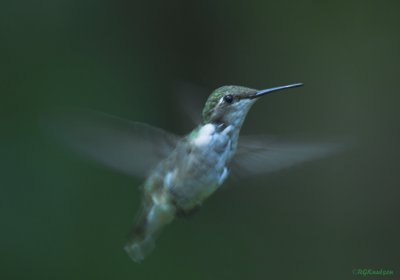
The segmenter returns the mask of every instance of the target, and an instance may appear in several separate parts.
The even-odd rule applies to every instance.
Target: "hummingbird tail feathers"
[[[153,250],[155,246],[155,242],[153,237],[152,236],[148,236],[143,239],[135,239],[130,241],[125,245],[124,249],[128,254],[132,260],[136,262],[140,262]]]
[[[143,210],[138,219],[132,231],[130,238],[124,248],[133,261],[140,262],[155,248],[155,240],[162,227],[171,222],[175,215],[175,207],[168,203],[152,202],[144,204]]]

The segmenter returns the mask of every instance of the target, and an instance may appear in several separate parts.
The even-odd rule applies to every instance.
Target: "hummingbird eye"
[[[227,103],[231,104],[233,101],[233,96],[231,95],[228,95],[224,96],[224,101]]]

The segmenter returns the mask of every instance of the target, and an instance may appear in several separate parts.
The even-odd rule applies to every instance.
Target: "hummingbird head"
[[[283,89],[301,86],[301,83],[294,84],[261,90],[257,90],[240,86],[224,86],[213,91],[206,102],[203,112],[203,123],[209,123],[222,124],[227,126],[232,125],[240,127],[246,116],[248,111],[258,98],[272,92],[278,91]]]

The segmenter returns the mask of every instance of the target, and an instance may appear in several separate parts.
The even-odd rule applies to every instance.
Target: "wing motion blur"
[[[102,113],[91,111],[76,110],[56,114],[49,123],[50,129],[69,146],[81,153],[101,163],[126,174],[139,177],[145,177],[159,161],[168,156],[170,152],[174,149],[179,138],[176,136],[161,129],[153,127],[143,123],[135,122],[131,122],[117,117]]]
[[[333,154],[343,149],[344,145],[341,143],[328,142],[294,141],[281,140],[271,136],[259,135],[261,136],[240,136],[237,151],[232,161],[231,166],[232,173],[236,176],[243,177],[270,173],[277,171],[312,160]]]
[[[50,127],[66,144],[84,155],[116,170],[137,177],[146,177],[154,166],[172,152],[179,140],[179,137],[163,130],[143,123],[129,121],[110,115],[98,112],[77,110],[56,114],[50,123]],[[241,177],[265,174],[273,172],[332,154],[341,150],[344,145],[339,143],[327,142],[283,141],[270,136],[260,135],[262,136],[240,136],[237,151],[231,163],[231,174]]]
[[[176,84],[177,99],[180,108],[183,113],[187,116],[186,121],[189,120],[186,124],[190,125],[189,129],[191,129],[202,121],[202,112],[203,106],[205,102],[202,97],[208,97],[209,91],[201,87],[185,81],[182,81]]]

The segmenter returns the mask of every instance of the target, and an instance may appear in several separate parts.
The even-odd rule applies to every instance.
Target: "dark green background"
[[[399,124],[400,6],[397,1],[141,1],[106,1],[48,0],[2,2],[0,9],[0,88],[1,95],[0,170],[1,181],[0,228],[0,259],[2,279],[337,279],[360,279],[352,274],[354,268],[391,269],[400,274],[399,178]],[[181,82],[188,82],[210,91],[222,85],[233,84],[262,88],[296,82],[306,83],[303,88],[267,97],[254,106],[245,123],[244,133],[267,133],[289,135],[332,135],[356,139],[354,147],[344,153],[272,175],[243,180],[219,192],[208,200],[200,211],[190,218],[176,221],[164,231],[153,254],[140,265],[132,262],[121,248],[140,202],[139,179],[125,176],[91,162],[85,161],[39,130],[39,120],[44,112],[67,106],[86,107],[159,126],[176,133],[186,133],[190,129],[177,104],[176,89]],[[206,94],[198,97],[204,103]]]

